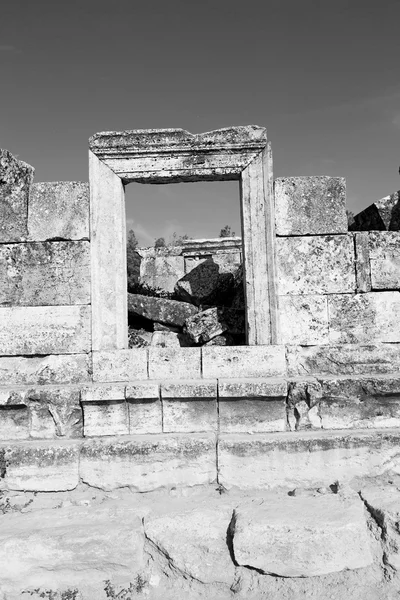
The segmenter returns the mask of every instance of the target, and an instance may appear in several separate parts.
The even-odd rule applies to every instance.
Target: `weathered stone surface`
[[[93,380],[99,382],[107,382],[128,381],[134,379],[147,379],[147,348],[131,348],[133,349],[98,352],[93,352]]]
[[[182,326],[187,319],[198,312],[198,309],[192,305],[187,303],[163,298],[158,298],[136,294],[128,294],[128,312],[133,315],[141,316],[154,321],[177,326]]]
[[[302,295],[298,296],[279,296],[280,327],[281,343],[288,344],[315,345],[328,343],[328,321],[327,296],[317,296]]]
[[[84,428],[84,433],[85,437],[96,436],[123,435],[129,433],[129,425],[127,405],[124,398],[120,400],[113,400],[93,402],[83,402]]]
[[[35,243],[4,245],[0,246],[0,305],[63,305],[90,304],[90,255],[88,242],[41,242]]]
[[[294,377],[318,373],[329,375],[372,374],[381,374],[394,372],[400,370],[400,346],[396,344],[378,344],[369,345],[351,344],[316,346],[309,347],[299,346],[286,346],[286,355],[288,375]]]
[[[354,293],[356,288],[354,264],[354,246],[352,234],[345,235],[280,238],[276,240],[278,284],[278,295],[284,295],[289,294],[296,295],[300,294],[313,295],[317,294]]]
[[[201,377],[200,360],[200,348],[169,348],[149,347],[149,379],[187,379],[192,378],[197,379]]]
[[[130,383],[126,388],[126,396],[129,415],[129,433],[131,434],[162,433],[162,413],[161,408],[159,384],[152,381]]]
[[[185,381],[161,384],[161,395],[163,407],[163,430],[168,433],[183,432],[188,432],[217,431],[217,381],[199,380],[201,381]]]
[[[165,348],[180,348],[179,334],[171,331],[157,331],[152,334],[150,345],[153,346]]]
[[[288,429],[295,431],[305,429],[318,428],[322,428],[321,418],[319,414],[319,403],[322,397],[322,387],[320,381],[311,377],[306,379],[291,381],[288,384],[288,391],[286,404]]]
[[[400,232],[371,232],[367,234],[357,234],[360,235],[367,235],[368,239],[370,266],[371,285],[373,290],[392,290],[400,288]]]
[[[234,556],[238,564],[258,569],[264,573],[282,577],[312,577],[345,570],[362,568],[371,565],[373,560],[363,503],[354,491],[346,496],[342,494],[317,495],[305,498],[285,495],[267,498],[262,502],[249,502],[235,508],[232,526]]]
[[[18,160],[8,151],[4,149],[0,149],[0,243],[7,243],[27,240],[28,205],[28,199],[29,189],[33,179],[34,169],[28,164]]]
[[[213,338],[204,344],[204,346],[231,346],[235,345],[235,341],[234,337],[230,334],[228,333],[224,333]]]
[[[66,440],[57,440],[57,442],[48,441],[22,442],[16,442],[0,445],[0,462],[2,466],[2,478],[0,478],[0,489],[35,491],[57,491],[74,489],[78,485],[79,479],[78,473],[79,453],[79,443]]]
[[[41,387],[30,389],[26,392],[25,402],[29,408],[30,416],[30,433],[33,438],[49,438],[64,437],[73,438],[82,437],[83,433],[83,425],[82,410],[80,404],[80,392],[79,388],[66,387]]]
[[[0,307],[0,347],[3,355],[55,354],[77,354],[90,351],[90,306],[37,306],[31,307],[25,306],[23,307]]]
[[[297,235],[310,235],[347,233],[348,229],[346,211],[346,185],[344,177],[313,176],[311,177],[292,177],[276,179],[274,184],[275,200],[276,231],[278,235],[286,236]]]
[[[218,383],[219,409],[219,415],[220,431],[230,433],[239,432],[258,433],[263,432],[282,431],[286,430],[286,419],[285,400],[287,392],[287,385],[285,380],[263,379],[242,379],[238,380],[226,379],[220,379]]]
[[[93,597],[100,598],[103,594],[105,580],[122,581],[135,580],[136,576],[144,567],[143,538],[141,531],[141,521],[133,506],[128,503],[109,499],[105,505],[71,505],[71,501],[59,502],[58,508],[31,512],[23,515],[16,513],[3,517],[0,535],[0,559],[3,564],[2,573],[2,590],[8,597],[21,598],[28,595],[44,594],[46,589],[52,597],[73,598],[76,589],[81,597],[88,598],[99,584],[100,572],[102,577],[101,584]],[[91,589],[86,596],[87,586]]]
[[[141,492],[177,485],[191,486],[210,483],[216,479],[215,438],[214,434],[169,435],[133,436],[126,439],[89,440],[83,444],[80,461],[80,476],[85,483],[103,489],[109,490],[128,485]]]
[[[356,284],[357,288],[357,293],[363,293],[371,291],[371,272],[369,240],[369,234],[366,232],[362,232],[358,233],[354,233],[355,251]]]
[[[100,384],[95,384],[81,388],[81,402],[95,402],[113,400],[120,400],[125,398],[125,385],[116,383],[104,383]]]
[[[69,355],[54,355],[34,357],[0,357],[0,385],[49,384],[86,382],[90,379],[91,373],[91,363],[90,356],[86,354],[73,354]]]
[[[220,434],[218,446],[219,481],[226,487],[237,486],[243,489],[261,488],[268,489],[282,486],[287,487],[299,487],[328,486],[337,481],[344,483],[351,481],[355,477],[373,477],[391,470],[397,473],[400,471],[400,453],[399,448],[400,436],[398,430],[350,431],[322,431],[312,431],[276,433],[272,437],[261,434]]]
[[[186,320],[185,327],[185,331],[191,340],[195,343],[203,344],[226,332],[232,334],[239,334],[244,333],[245,327],[245,320],[244,311],[240,311],[224,307],[213,307],[200,312]]]
[[[182,573],[183,577],[196,580],[204,584],[221,583],[230,585],[234,582],[235,568],[227,549],[226,536],[227,527],[232,515],[232,509],[228,506],[211,506],[209,501],[208,506],[204,504],[196,507],[185,505],[180,508],[174,508],[166,514],[150,515],[144,519],[144,527],[146,538],[150,543],[149,551],[154,554],[154,560],[160,552],[168,557],[173,570]]]
[[[328,297],[329,327],[329,341],[333,344],[353,343],[400,342],[400,331],[398,325],[400,317],[400,292],[371,292],[366,294],[348,295],[332,295]]]
[[[286,367],[284,346],[276,345],[268,346],[244,346],[228,347],[224,348],[220,347],[205,347],[201,348],[202,356],[202,365],[203,377],[213,379],[211,378],[268,377],[278,377],[286,374]]]
[[[36,183],[31,186],[29,197],[28,226],[29,240],[36,241],[60,239],[65,240],[80,240],[89,238],[89,183],[69,182],[44,182]]]
[[[0,440],[8,440],[27,439],[29,436],[29,414],[27,408],[24,404],[14,405],[5,404],[0,406]]]
[[[354,224],[349,228],[353,231],[367,231],[371,230],[388,231],[396,231],[400,230],[400,205],[399,207],[400,192],[396,192],[375,202],[361,212],[354,216]]]
[[[140,268],[140,282],[154,288],[159,288],[168,292],[173,292],[176,283],[185,273],[185,261],[183,256],[166,254],[165,249],[139,249],[139,253],[142,257]]]
[[[185,301],[199,306],[205,304],[211,305],[216,304],[225,305],[232,291],[234,278],[232,273],[221,272],[219,265],[210,258],[202,262],[183,277],[176,283],[175,290],[176,294]]]

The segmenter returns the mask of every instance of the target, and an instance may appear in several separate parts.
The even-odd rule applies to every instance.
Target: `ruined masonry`
[[[338,177],[290,177],[273,180],[272,153],[264,127],[240,126],[194,135],[178,129],[101,132],[89,139],[89,182],[33,182],[34,168],[0,149],[0,490],[5,494],[52,492],[61,494],[84,487],[106,493],[128,488],[132,493],[211,486],[228,493],[211,518],[211,501],[190,517],[191,508],[150,519],[145,537],[152,550],[166,547],[176,573],[186,574],[195,588],[199,581],[250,598],[244,573],[250,564],[253,584],[266,574],[285,578],[316,578],[339,572],[351,573],[377,564],[379,551],[367,527],[368,515],[381,512],[393,524],[397,517],[383,512],[375,488],[365,490],[365,499],[350,489],[356,479],[400,475],[400,233],[378,202],[347,231],[345,179]],[[162,183],[237,179],[240,185],[243,243],[226,242],[236,254],[242,252],[245,292],[246,346],[128,349],[127,313],[126,236],[124,188],[129,182]],[[126,534],[117,524],[127,518],[138,533],[141,521],[119,505],[115,513],[115,547],[105,545],[104,554],[112,553]],[[309,503],[298,520],[293,509],[300,496],[281,494],[282,489],[326,490],[309,494]],[[210,523],[215,570],[201,555],[203,523]],[[386,568],[396,569],[400,562],[400,552],[386,539]],[[214,244],[189,242],[181,260],[190,261],[201,248],[211,252]],[[263,499],[238,506],[228,500],[236,489]],[[293,547],[277,520],[280,511],[297,535]],[[97,519],[101,513],[80,507],[67,518]],[[186,544],[175,546],[168,532],[180,531]],[[144,567],[139,535],[134,558]],[[16,572],[3,584],[8,591],[21,574]],[[304,547],[312,548],[313,558],[303,558]],[[286,598],[282,589],[274,588],[277,597]],[[392,194],[387,212],[397,205]],[[41,583],[28,573],[26,582]],[[315,525],[315,514],[327,517]]]

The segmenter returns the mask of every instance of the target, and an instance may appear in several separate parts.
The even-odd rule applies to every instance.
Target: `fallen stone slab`
[[[128,293],[128,313],[146,318],[150,320],[176,326],[183,326],[187,318],[191,317],[199,311],[196,307],[188,303],[172,300]]]
[[[175,293],[183,300],[191,303],[197,306],[204,305],[225,305],[232,294],[234,279],[234,275],[230,273],[221,272],[220,266],[211,259],[208,259],[199,264],[199,266],[193,269],[178,281],[175,286]]]
[[[283,496],[267,498],[263,501],[244,503],[235,509],[231,527],[231,533],[235,560],[239,565],[258,569],[267,574],[283,577],[312,577],[345,570],[358,569],[371,565],[373,560],[363,503],[354,492],[347,495],[329,493],[312,497]]]
[[[206,310],[202,311],[186,320],[185,327],[185,331],[193,342],[203,344],[224,333],[237,334],[243,333],[245,329],[245,320],[244,311],[239,311],[223,307],[213,307]]]

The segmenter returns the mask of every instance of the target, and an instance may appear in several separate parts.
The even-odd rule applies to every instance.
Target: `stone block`
[[[344,178],[323,176],[310,176],[308,177],[289,177],[276,179],[274,184],[276,233],[282,236],[333,234],[347,233],[348,228],[346,212],[346,183]]]
[[[43,182],[32,184],[29,197],[28,226],[29,240],[36,241],[60,239],[65,240],[80,240],[89,238],[89,186],[86,182]]]
[[[325,487],[339,481],[342,485],[357,477],[374,477],[391,470],[400,473],[400,456],[398,448],[400,436],[397,430],[350,431],[322,431],[310,431],[277,433],[272,435],[260,434],[223,434],[219,437],[218,450],[219,482],[226,488],[234,486],[244,489],[270,489],[282,486],[288,488],[303,487]]]
[[[225,307],[212,307],[202,311],[191,317],[186,320],[184,331],[194,343],[199,343],[203,344],[208,342],[214,338],[226,332],[232,334],[244,334],[245,328],[245,316],[244,311],[237,310]]]
[[[180,327],[185,323],[186,319],[197,313],[198,309],[194,306],[186,302],[182,302],[167,299],[128,293],[128,311],[131,315],[143,317],[150,320]]]
[[[287,393],[287,384],[285,380],[263,379],[242,379],[238,380],[220,379],[218,383],[219,409],[219,415],[220,431],[228,433],[243,432],[254,433],[278,431],[286,431],[286,413],[285,400]]]
[[[134,379],[147,379],[147,348],[134,348],[130,349],[93,352],[93,380],[96,382],[109,382],[128,381]]]
[[[161,394],[163,410],[163,431],[169,433],[183,432],[185,433],[190,432],[217,431],[217,380],[210,381],[202,380],[200,381],[185,381],[161,384]]]
[[[328,321],[327,296],[317,296],[301,295],[299,296],[280,296],[278,304],[279,308],[281,343],[286,344],[315,345],[328,343]]]
[[[177,348],[181,347],[179,339],[179,334],[175,332],[169,331],[155,331],[152,335],[150,345],[152,346],[166,348]]]
[[[284,346],[278,345],[272,345],[268,346],[247,346],[225,347],[205,347],[201,348],[202,354],[202,363],[203,377],[211,379],[213,378],[268,377],[277,377],[286,375],[286,367]]]
[[[7,243],[24,241],[27,239],[28,209],[28,201],[29,189],[33,181],[34,169],[28,164],[18,160],[8,151],[4,149],[0,149],[0,243]]]
[[[90,304],[90,255],[88,242],[41,242],[35,243],[0,245],[0,304],[5,305],[24,305],[28,306],[45,305],[65,305]]]
[[[391,290],[400,289],[400,232],[372,232],[363,235],[368,235],[370,263],[371,285],[373,290]]]
[[[84,437],[99,436],[122,435],[129,433],[129,425],[127,405],[124,398],[123,400],[113,400],[93,402],[83,402],[84,428]]]
[[[126,396],[129,415],[129,434],[162,433],[162,414],[160,398],[159,383],[152,381],[134,382],[126,386]]]
[[[355,251],[356,284],[357,288],[357,293],[363,293],[371,291],[371,269],[370,258],[369,235],[367,232],[362,232],[358,233],[354,233]]]
[[[70,355],[57,355],[25,357],[21,356],[11,357],[0,357],[0,385],[49,384],[87,382],[91,377],[91,359],[89,355],[85,354],[72,354]]]
[[[211,257],[204,261],[199,262],[198,266],[192,269],[177,282],[174,291],[183,301],[193,304],[197,306],[204,305],[222,305],[227,304],[233,289],[234,277],[231,272],[223,272],[218,264]]]
[[[149,347],[149,379],[197,379],[201,377],[200,364],[200,348],[169,348]]]
[[[90,351],[90,306],[41,306],[27,307],[0,307],[0,347],[3,355],[57,354],[77,354]]]
[[[6,440],[25,439],[29,438],[29,414],[26,406],[22,404],[17,405],[0,405],[0,440]]]
[[[234,557],[238,565],[256,569],[261,573],[281,577],[315,577],[337,572],[369,567],[373,562],[373,557],[363,503],[355,492],[346,494],[330,494],[311,496],[305,498],[287,495],[273,496],[257,503],[249,501],[235,508],[232,528]]]
[[[382,374],[400,371],[400,346],[396,344],[381,344],[377,343],[368,345],[354,344],[331,345],[306,347],[302,346],[286,346],[286,353],[287,367],[289,377],[293,377],[316,374],[335,375],[370,374]]]
[[[168,292],[173,293],[176,282],[184,276],[185,272],[184,256],[165,255],[161,253],[155,252],[153,256],[146,256],[142,259],[140,267],[140,282],[151,287],[160,288]]]
[[[307,429],[321,429],[322,425],[319,413],[319,406],[322,396],[322,389],[321,384],[317,379],[309,377],[302,379],[288,382],[288,391],[286,403],[287,419],[288,430],[297,431]]]
[[[346,235],[319,236],[284,238],[277,238],[276,242],[277,262],[277,282],[279,295],[295,295],[304,294],[309,295],[354,293],[356,288],[354,263],[355,259],[353,238],[351,234]]]
[[[81,402],[95,402],[113,400],[121,400],[125,399],[125,385],[116,383],[112,383],[108,384],[104,383],[105,384],[95,384],[81,388]]]
[[[50,492],[51,491],[73,490],[79,483],[78,467],[79,461],[79,443],[66,440],[55,442],[51,441],[17,442],[0,445],[0,462],[2,473],[0,481],[0,489]]]
[[[330,344],[358,343],[363,344],[379,342],[400,342],[400,331],[398,325],[400,317],[400,292],[375,292],[353,295],[332,295],[328,297],[329,327],[329,340]]]
[[[75,438],[82,437],[83,433],[83,425],[82,410],[80,404],[80,389],[66,386],[64,387],[42,387],[27,389],[25,397],[25,402],[29,408],[30,418],[30,435],[35,438],[51,438],[62,437]]]
[[[125,439],[89,440],[83,443],[80,461],[80,475],[84,483],[106,490],[129,486],[140,493],[164,487],[177,486],[190,487],[196,485],[208,484],[216,480],[215,434],[193,434],[169,435],[131,436]]]
[[[400,230],[400,208],[399,206],[400,192],[396,192],[375,202],[361,212],[354,216],[354,222],[351,227],[351,231],[368,231],[372,230],[387,231],[396,231]]]

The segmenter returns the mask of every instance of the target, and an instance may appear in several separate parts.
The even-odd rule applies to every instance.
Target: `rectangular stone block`
[[[328,343],[328,321],[327,296],[310,296],[306,295],[292,296],[280,296],[278,306],[279,306],[281,343],[286,344],[294,344],[311,345],[324,344]]]
[[[302,346],[286,346],[286,353],[288,377],[295,377],[314,374],[337,375],[366,374],[382,374],[395,372],[400,370],[400,346],[396,344],[378,344],[366,345],[352,344],[317,346],[306,347]]]
[[[28,202],[29,189],[33,180],[34,170],[31,166],[24,162],[19,160],[8,151],[4,149],[0,149],[0,243],[7,243],[23,241],[27,240]]]
[[[347,233],[348,228],[346,212],[346,183],[344,178],[323,176],[310,176],[308,177],[289,177],[276,179],[274,184],[276,233],[283,236],[332,234]]]
[[[64,440],[57,440],[56,442],[52,441],[17,442],[0,445],[0,462],[2,473],[0,480],[0,489],[49,492],[54,491],[72,490],[79,484],[79,473],[78,468],[80,443]]]
[[[90,255],[88,242],[41,242],[35,243],[0,245],[0,304],[5,305],[23,305],[27,306],[46,305],[65,305],[90,304]]]
[[[268,377],[282,376],[286,374],[286,367],[284,346],[280,345],[264,345],[266,346],[206,347],[201,348],[202,354],[202,363],[203,377],[211,379],[213,378]]]
[[[87,402],[83,402],[84,428],[84,437],[97,436],[123,435],[129,433],[129,426],[127,406],[125,400],[108,400],[110,401]]]
[[[85,387],[81,388],[81,402],[95,402],[113,400],[125,400],[125,385],[117,384],[107,384],[95,384]]]
[[[210,484],[216,480],[216,467],[215,434],[191,434],[131,436],[125,439],[91,440],[86,441],[82,448],[80,462],[80,475],[84,483],[106,490],[111,490],[119,487],[130,486],[136,491],[143,492],[165,487],[178,486],[190,487],[196,485]]]
[[[371,292],[366,294],[348,295],[332,295],[328,297],[329,325],[329,343],[334,344],[353,343],[400,342],[400,330],[398,325],[400,317],[400,292]]]
[[[218,385],[220,431],[229,433],[240,432],[257,433],[262,432],[285,431],[286,427],[286,411],[285,400],[287,393],[287,383],[283,380],[266,379],[240,380],[220,379]]]
[[[69,355],[57,355],[25,357],[21,356],[11,357],[0,357],[0,385],[50,384],[86,382],[90,380],[92,371],[91,362],[91,357],[87,354],[73,354]]]
[[[146,379],[148,377],[147,348],[133,348],[131,349],[117,350],[93,352],[93,380],[97,382],[114,382]]]
[[[290,432],[270,434],[224,434],[220,436],[218,443],[219,482],[228,489],[234,485],[242,489],[269,489],[282,486],[291,489],[298,487],[326,487],[337,481],[344,485],[357,477],[375,477],[392,470],[397,474],[400,470],[400,459],[398,449],[400,438],[400,431],[379,430],[365,431],[361,432],[315,431]]]
[[[126,386],[126,396],[129,415],[129,434],[162,433],[162,415],[159,386],[158,382],[150,381],[134,382]]]
[[[400,232],[368,232],[370,262],[371,284],[373,290],[391,290],[400,289]]]
[[[0,440],[6,440],[25,439],[29,438],[29,414],[26,406],[22,404],[18,405],[0,405]]]
[[[354,263],[355,259],[353,238],[351,234],[345,235],[281,238],[277,238],[276,242],[278,295],[295,295],[304,294],[309,295],[354,293],[356,288]]]
[[[161,383],[161,394],[163,410],[163,431],[169,433],[182,432],[186,433],[188,432],[217,431],[217,380],[210,381],[203,380],[199,381],[184,381],[177,383]]]
[[[197,379],[201,377],[200,364],[200,348],[171,348],[149,347],[149,379]]]
[[[29,409],[30,419],[30,437],[43,439],[48,438],[58,438],[62,437],[77,438],[83,436],[83,424],[82,411],[80,403],[80,388],[67,386],[62,387],[42,386],[35,388],[26,389],[24,402],[26,403]]]
[[[30,190],[29,199],[28,226],[29,239],[35,241],[60,239],[65,240],[80,240],[89,238],[89,185],[85,182],[39,182],[32,185]]]
[[[90,306],[36,306],[34,307],[0,307],[0,350],[3,355],[60,354],[76,354],[90,351]]]
[[[370,259],[369,236],[368,232],[361,232],[359,233],[354,233],[355,251],[356,283],[358,293],[363,293],[371,291],[371,270]]]

